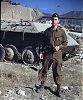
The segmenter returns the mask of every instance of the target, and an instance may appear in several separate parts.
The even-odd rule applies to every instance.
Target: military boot
[[[40,86],[39,91],[44,91],[44,83],[45,82],[41,81],[41,85]]]
[[[61,97],[60,92],[60,85],[57,85],[57,89],[55,93],[57,95],[55,96]]]

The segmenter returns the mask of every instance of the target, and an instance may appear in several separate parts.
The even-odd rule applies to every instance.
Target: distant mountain
[[[51,17],[49,16],[52,16],[52,14],[48,13],[43,13],[43,15]]]
[[[66,19],[61,19],[61,21],[65,23],[66,20],[66,24],[75,25],[81,25],[79,26],[83,25],[83,20],[72,19],[68,19],[64,20]],[[62,16],[74,17],[83,18],[83,11],[73,11],[69,12],[65,14],[61,15]]]
[[[61,19],[61,22],[65,23],[63,24],[72,25],[81,25],[79,26],[83,25],[83,20],[71,19]],[[83,18],[83,11],[70,11],[70,12],[60,15],[61,16],[70,17],[74,17]],[[45,16],[50,17],[53,15],[49,13],[43,13]],[[47,19],[48,21],[48,18]]]
[[[83,11],[71,11],[67,13],[62,15],[62,16],[75,17],[82,17],[83,19]]]
[[[71,11],[67,13],[60,15],[62,16],[75,17],[83,17],[83,11]],[[49,13],[42,13],[46,16],[50,16],[49,17],[53,15]]]

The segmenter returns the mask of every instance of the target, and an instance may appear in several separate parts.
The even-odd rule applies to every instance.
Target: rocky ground
[[[46,83],[45,82],[45,87],[44,91],[40,92],[36,91],[36,88],[38,88],[40,83],[38,82],[37,78],[38,70],[35,69],[39,67],[37,65],[36,68],[32,68],[35,66],[26,66],[22,64],[15,64],[4,62],[0,62],[0,100],[82,100],[83,98],[83,80],[83,76],[82,78],[83,72],[83,63],[79,57],[80,56],[74,56],[68,60],[63,62],[62,71],[63,75],[63,79],[61,88],[61,92],[62,98],[57,97],[54,93],[55,88],[56,90],[56,85],[55,87],[52,76],[52,70],[50,69],[48,73],[48,77]]]

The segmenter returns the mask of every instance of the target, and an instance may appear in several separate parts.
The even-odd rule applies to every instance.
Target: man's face
[[[52,20],[52,25],[53,27],[57,25],[59,22],[59,21],[58,17],[53,17]]]

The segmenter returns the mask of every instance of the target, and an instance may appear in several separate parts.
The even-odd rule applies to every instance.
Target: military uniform
[[[51,65],[52,63],[53,78],[55,83],[57,84],[61,84],[62,76],[61,70],[62,62],[62,53],[61,49],[65,47],[66,47],[67,43],[67,37],[64,30],[59,27],[55,30],[51,29],[53,28],[51,27],[47,29],[46,30],[44,34],[44,38],[42,43],[43,45],[43,49],[46,45],[50,45],[49,44],[54,48],[56,46],[60,46],[60,47],[59,51],[55,51],[51,53],[46,54],[44,51],[44,53],[43,66],[41,70],[39,71],[38,76],[38,77],[40,81],[44,81],[45,83],[47,76],[47,72]]]

